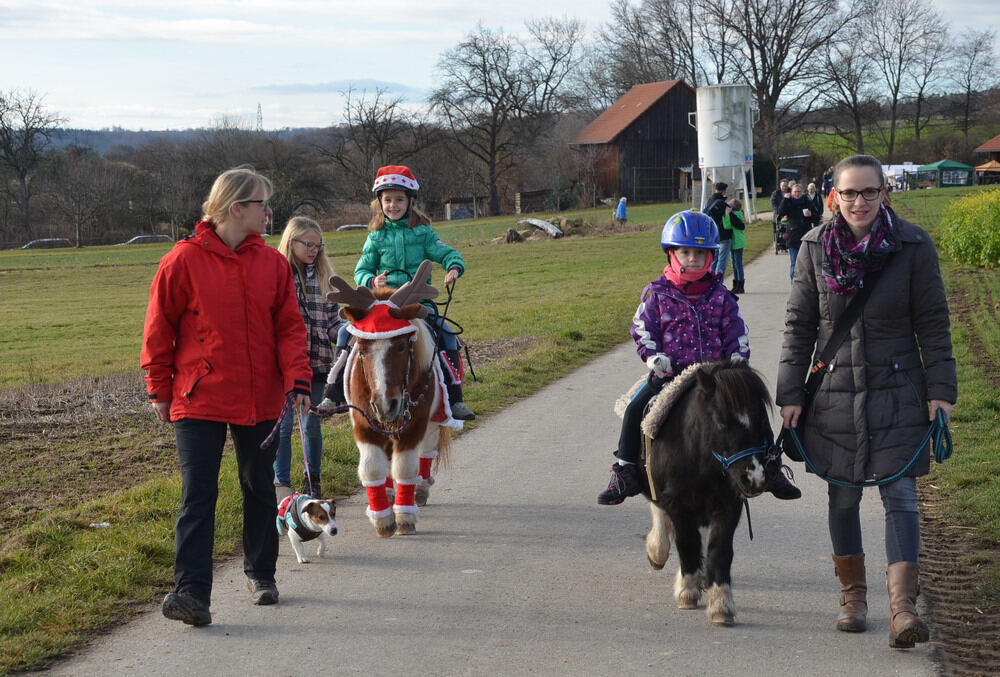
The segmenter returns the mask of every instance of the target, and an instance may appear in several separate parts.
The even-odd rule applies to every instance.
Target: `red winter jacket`
[[[190,418],[249,425],[278,418],[287,392],[310,392],[311,375],[305,327],[298,309],[291,269],[286,258],[265,243],[259,235],[251,235],[233,251],[216,234],[210,222],[198,222],[194,236],[180,241],[162,260],[152,283],[145,324],[141,360],[151,401],[171,401],[170,421]]]

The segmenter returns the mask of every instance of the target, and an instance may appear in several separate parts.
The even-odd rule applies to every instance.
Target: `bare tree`
[[[760,115],[755,138],[764,156],[775,159],[778,138],[782,132],[797,125],[810,110],[816,98],[813,89],[818,82],[821,48],[834,37],[850,16],[832,8],[828,0],[703,0],[706,15],[728,27],[735,39],[732,49],[733,67],[738,74],[738,80],[748,83],[754,91]],[[789,96],[795,97],[795,106],[789,105]]]
[[[912,75],[918,55],[924,48],[929,37],[939,31],[944,20],[931,4],[930,0],[897,0],[893,2],[884,2],[880,0],[864,0],[861,19],[875,29],[867,31],[866,44],[871,46],[877,68],[887,89],[888,95],[889,123],[886,143],[888,159],[892,160],[894,155],[900,102],[904,84]]]
[[[996,32],[992,29],[980,30],[968,29],[960,35],[955,53],[953,81],[961,88],[962,99],[959,111],[959,125],[962,131],[965,151],[969,149],[968,134],[975,110],[977,96],[982,91],[996,84],[997,72],[995,49]]]
[[[344,124],[331,130],[328,146],[320,147],[318,152],[332,160],[346,171],[354,188],[352,195],[356,197],[368,196],[370,189],[370,183],[378,167],[405,161],[426,145],[425,124],[415,112],[406,111],[403,97],[390,97],[386,89],[378,88],[372,97],[365,90],[358,95],[352,88],[345,91]]]
[[[938,87],[942,79],[942,75],[951,57],[949,45],[949,34],[946,26],[940,25],[928,31],[915,55],[913,65],[909,73],[909,89],[914,108],[913,123],[916,147],[919,152],[922,131],[928,125],[936,110],[928,106],[928,98]]]
[[[52,196],[56,210],[73,225],[76,247],[83,247],[85,230],[97,226],[101,217],[119,196],[126,193],[128,181],[122,169],[104,161],[89,149],[70,147],[53,161]]]
[[[863,40],[863,27],[857,21],[847,28],[840,39],[832,40],[823,48],[823,72],[826,78],[818,89],[821,99],[834,112],[826,122],[834,129],[836,134],[849,143],[857,153],[865,153],[865,133],[870,124],[877,121],[876,115],[878,107],[875,102],[877,95],[873,84],[874,62],[866,51],[857,49],[857,45]]]
[[[560,39],[572,47],[578,44],[581,30],[578,21],[550,21],[528,25],[534,44],[526,45],[512,36],[479,25],[475,31],[466,35],[460,44],[444,53],[437,64],[444,81],[432,95],[433,108],[451,130],[454,138],[465,151],[483,163],[486,169],[491,215],[500,213],[498,182],[514,166],[517,154],[551,122],[551,115],[562,108],[561,82],[565,81],[565,70],[573,59],[575,49],[566,49],[550,43]]]
[[[45,110],[41,98],[33,92],[0,92],[0,162],[10,169],[18,184],[17,200],[21,211],[21,227],[28,240],[32,235],[30,201],[33,194],[32,188],[37,169],[50,142],[50,135],[58,125],[64,122],[62,118]]]

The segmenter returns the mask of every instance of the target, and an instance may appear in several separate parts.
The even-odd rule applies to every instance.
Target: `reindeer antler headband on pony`
[[[342,304],[341,315],[352,323],[347,330],[355,336],[367,339],[383,339],[415,332],[417,328],[409,321],[416,318],[425,319],[429,311],[419,301],[434,299],[440,294],[435,287],[426,283],[433,265],[431,261],[425,259],[418,268],[412,280],[394,291],[388,299],[379,300],[371,290],[365,287],[352,288],[348,282],[336,275],[330,278],[331,291],[326,295],[327,300]]]

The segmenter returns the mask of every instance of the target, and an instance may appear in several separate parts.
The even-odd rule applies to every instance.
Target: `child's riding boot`
[[[611,468],[612,478],[606,490],[598,495],[598,503],[602,505],[617,505],[621,503],[628,497],[636,495],[641,492],[641,485],[639,477],[639,468],[637,464],[631,464],[623,465],[616,462]]]
[[[929,641],[929,628],[919,617],[916,610],[916,599],[919,591],[918,580],[918,564],[908,562],[896,562],[887,567],[887,585],[889,596],[891,617],[889,631],[890,636],[889,643],[890,648],[912,648],[915,643]]]
[[[867,603],[866,598],[867,587],[864,560],[864,553],[854,555],[842,556],[832,556],[835,567],[835,572],[842,585],[840,603],[841,607],[836,626],[837,630],[848,632],[863,632],[866,628]]]
[[[786,500],[792,500],[801,498],[801,490],[792,484],[786,476],[785,472],[791,475],[791,470],[788,466],[780,464],[780,456],[770,460],[764,467],[766,483],[765,486],[766,490],[779,499]]]
[[[475,414],[465,405],[464,400],[461,383],[452,383],[447,386],[448,394],[452,412],[452,418],[459,420],[471,420],[475,419]],[[446,355],[452,366],[455,376],[461,373],[461,357],[458,350],[447,350]]]

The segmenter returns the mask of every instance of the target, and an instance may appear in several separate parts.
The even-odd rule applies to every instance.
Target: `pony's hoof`
[[[397,524],[396,534],[401,536],[410,535],[416,535],[416,529],[415,524],[405,523]]]
[[[376,527],[376,531],[377,535],[381,538],[390,538],[395,534],[397,530],[397,525],[394,523],[392,523],[387,526],[381,527]]]
[[[697,609],[698,605],[697,599],[682,598],[677,600],[677,608],[683,610],[692,610]]]
[[[655,562],[647,553],[647,559],[649,564],[653,569],[658,571],[664,569],[665,563],[661,563]]]
[[[412,535],[416,534],[416,513],[401,512],[395,514],[396,520],[396,533],[399,535]]]
[[[418,507],[424,507],[428,501],[429,495],[429,485],[425,485],[422,483],[415,488],[415,502]]]
[[[711,618],[711,622],[715,625],[719,626],[730,627],[735,625],[735,617],[729,613],[718,613],[712,614]]]

